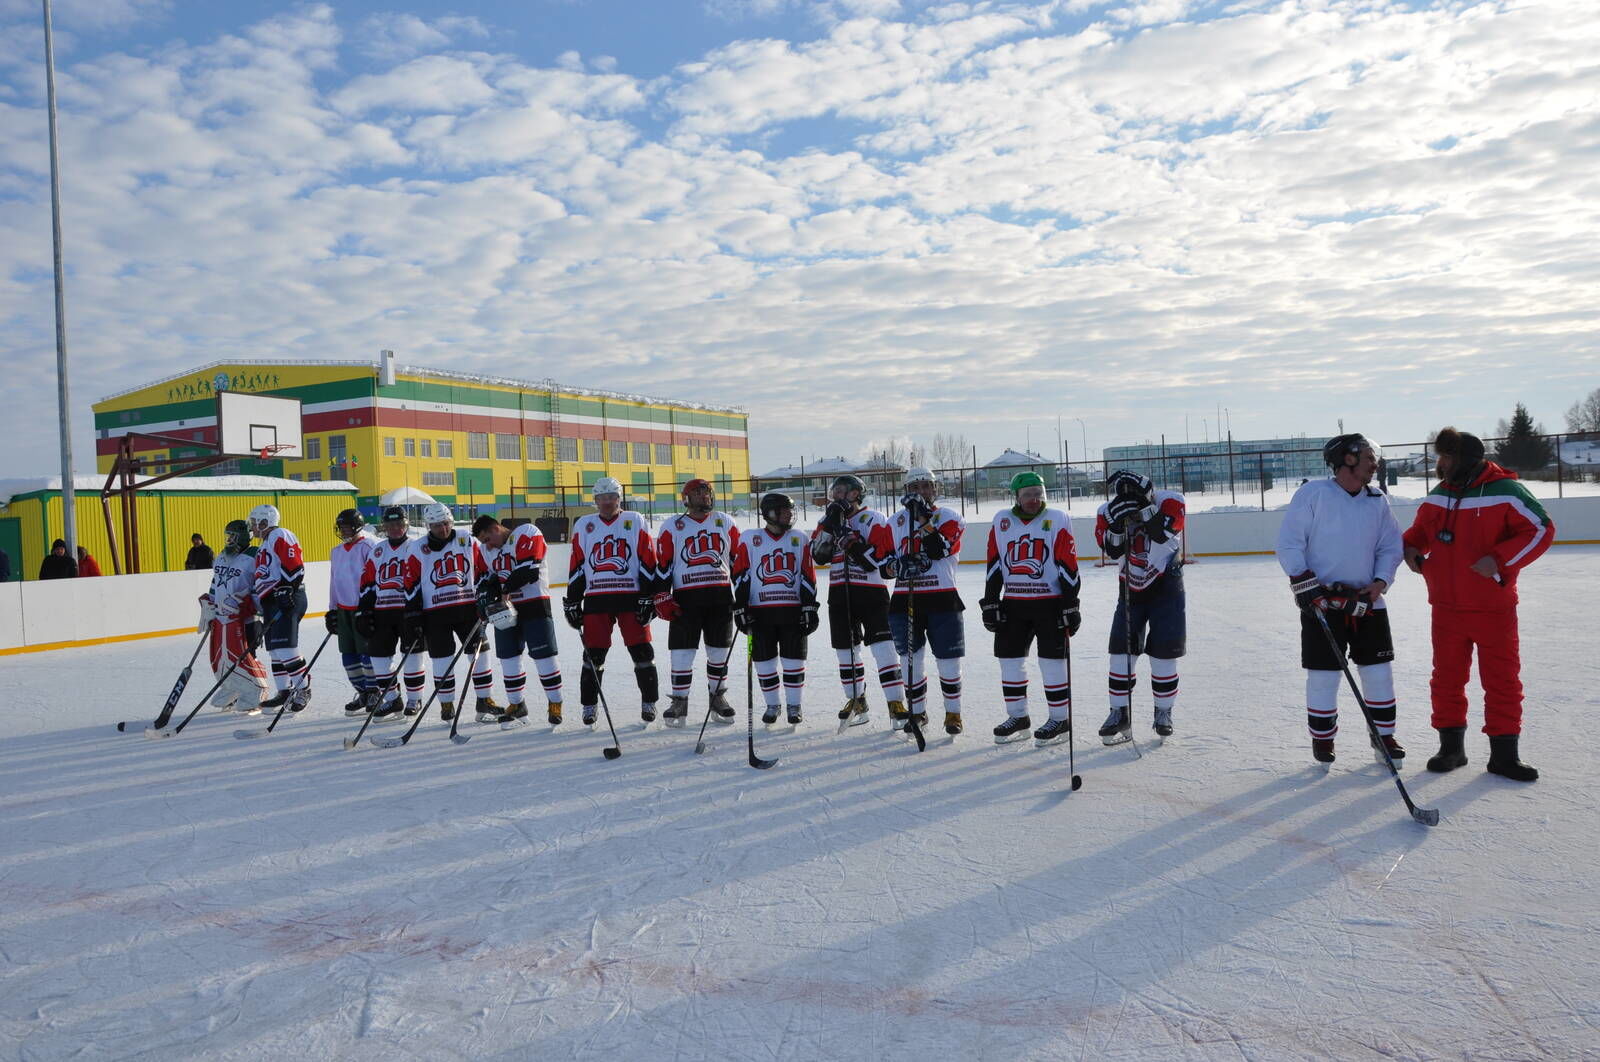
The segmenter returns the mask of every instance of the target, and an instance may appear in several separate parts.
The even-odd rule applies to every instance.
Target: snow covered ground
[[[1148,685],[1139,690],[1141,757],[1091,736],[1104,714],[1104,634],[1115,589],[1112,570],[1085,568],[1085,627],[1077,646],[1081,791],[1068,795],[1068,749],[992,745],[987,730],[1003,715],[986,636],[969,612],[968,734],[952,747],[940,735],[921,756],[887,729],[876,689],[873,725],[836,736],[831,718],[840,698],[830,652],[814,644],[806,724],[756,737],[782,763],[762,773],[745,766],[743,726],[713,729],[714,749],[695,757],[693,731],[638,731],[637,698],[616,668],[608,681],[625,755],[604,760],[605,731],[475,728],[470,745],[454,747],[434,719],[406,749],[343,751],[345,683],[331,651],[316,668],[317,701],[267,741],[234,741],[232,731],[265,723],[209,711],[167,742],[114,732],[115,721],[153,716],[192,643],[176,638],[0,659],[0,1057],[26,1059],[1020,1059],[1574,1059],[1600,1056],[1597,766],[1589,723],[1600,703],[1600,669],[1589,645],[1600,548],[1557,548],[1523,580],[1523,643],[1529,703],[1524,755],[1545,777],[1525,787],[1484,774],[1485,739],[1471,734],[1471,766],[1444,777],[1427,774],[1427,613],[1420,581],[1404,573],[1393,595],[1402,737],[1413,753],[1405,775],[1417,801],[1444,814],[1432,831],[1410,821],[1349,704],[1332,772],[1310,766],[1288,591],[1271,558],[1208,559],[1188,569],[1191,636],[1175,737],[1159,748],[1148,731]],[[975,602],[982,569],[962,568],[965,597]],[[573,690],[579,664],[567,637],[564,671]]]

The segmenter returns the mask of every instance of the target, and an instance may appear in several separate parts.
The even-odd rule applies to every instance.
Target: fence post
[[[1558,434],[1556,437],[1556,456],[1557,470],[1558,498],[1564,497],[1564,478],[1562,457],[1561,450],[1562,436]]]
[[[1230,503],[1237,505],[1237,500],[1235,478],[1234,455],[1233,442],[1230,429],[1227,434],[1228,475],[1230,484]]]

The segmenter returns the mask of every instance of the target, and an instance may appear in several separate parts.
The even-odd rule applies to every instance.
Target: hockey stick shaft
[[[417,713],[410,727],[394,742],[377,742],[383,747],[394,747],[408,743],[425,717],[440,692],[440,680],[436,678],[429,696]],[[446,669],[446,675],[453,675],[455,667],[468,643],[464,641],[457,649]]]
[[[179,675],[167,699],[152,726],[159,728],[166,726],[170,721],[179,700],[192,676],[194,665],[200,652],[205,646],[210,637],[209,623],[207,631],[201,635],[198,643],[188,662]],[[119,724],[119,730],[126,730],[126,724]]]
[[[613,759],[620,757],[621,753],[620,744],[603,690],[602,677],[599,670],[595,665],[589,653],[588,646],[583,646],[583,661],[593,675],[596,686],[596,692],[607,721],[613,740],[613,745],[603,750],[604,758]]]
[[[248,653],[235,658],[214,685],[201,697],[194,707],[170,733],[174,735],[181,733],[182,729],[198,714],[201,708],[218,689],[222,686],[238,667]],[[155,732],[165,734],[160,728],[152,728],[145,733]]]
[[[292,683],[290,689],[290,695],[279,708],[273,719],[269,724],[265,732],[269,734],[273,732],[277,724],[294,700],[294,694],[304,685],[309,684],[311,672],[323,651],[333,638],[333,632],[329,630],[308,663],[303,673],[304,683]]]
[[[915,640],[916,634],[915,611],[915,585],[916,577],[912,576],[907,583],[907,608],[905,646],[906,650],[904,681],[905,685],[907,717],[906,726],[917,746],[919,753],[926,749],[926,740],[916,720],[916,706],[914,702],[915,678]],[[907,553],[915,531],[915,521],[909,505],[906,509],[908,532]],[[928,699],[924,693],[924,706]]]
[[[487,650],[487,643],[479,644],[479,639],[485,626],[485,620],[480,617],[466,641],[462,643],[456,659],[464,654],[469,644],[473,649],[473,660],[477,660],[477,654]],[[457,742],[459,721],[465,710],[465,687],[463,687],[459,705],[453,716],[449,736],[451,742]],[[468,682],[472,681],[471,676],[471,665],[469,664]]]

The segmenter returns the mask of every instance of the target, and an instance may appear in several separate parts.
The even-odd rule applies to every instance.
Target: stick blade
[[[1440,820],[1439,810],[1435,809],[1414,808],[1412,811],[1412,817],[1418,822],[1429,827],[1436,826]]]
[[[409,735],[403,735],[398,737],[372,738],[371,743],[377,747],[382,748],[393,748],[400,747],[406,744],[409,739]]]
[[[464,745],[471,740],[470,735],[455,733],[450,735],[450,741],[457,745]]]
[[[269,735],[270,730],[257,730],[237,729],[233,731],[233,737],[242,740],[248,740],[262,738]]]
[[[139,725],[135,722],[123,721],[116,724],[116,730],[119,732],[127,732],[133,727]]]
[[[148,726],[142,732],[145,737],[155,739],[162,739],[172,737],[175,731],[168,730],[153,726]]]
[[[622,753],[620,747],[614,746],[603,748],[603,756],[608,760],[614,760],[620,757]]]
[[[1082,788],[1082,780],[1080,775],[1075,774],[1071,778],[1070,788],[1074,793]]]
[[[770,769],[778,764],[779,759],[763,759],[753,754],[749,757],[749,766],[756,769],[763,770]]]
[[[694,754],[699,755],[704,754],[709,747],[703,740],[697,743],[694,749]]]

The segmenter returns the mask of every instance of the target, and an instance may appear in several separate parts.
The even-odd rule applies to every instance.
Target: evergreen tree
[[[1534,471],[1542,469],[1552,462],[1554,456],[1552,444],[1544,438],[1542,426],[1535,425],[1534,421],[1524,405],[1517,403],[1509,423],[1502,421],[1500,433],[1503,437],[1495,448],[1495,460],[1504,467],[1518,471]]]

